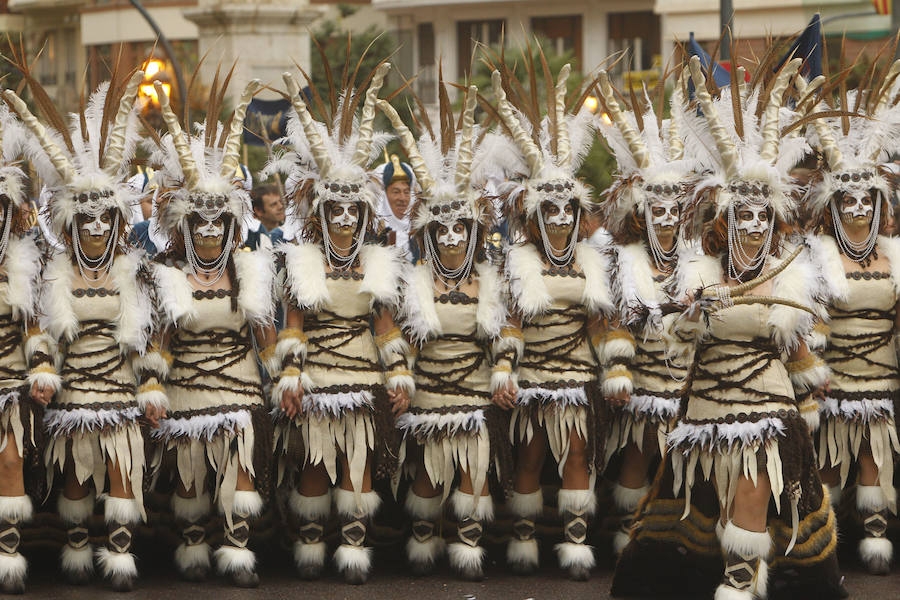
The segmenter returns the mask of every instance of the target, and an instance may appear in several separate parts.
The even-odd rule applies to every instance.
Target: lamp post
[[[720,0],[720,30],[722,34],[722,41],[719,48],[719,55],[722,61],[730,61],[730,53],[732,42],[733,14],[733,4],[732,0]],[[715,61],[715,56],[711,58]]]

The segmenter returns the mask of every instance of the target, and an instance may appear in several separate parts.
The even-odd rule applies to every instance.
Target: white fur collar
[[[400,299],[400,289],[403,267],[405,262],[401,254],[395,246],[387,247],[374,244],[364,244],[359,256],[361,268],[365,274],[359,291],[371,294],[373,301],[386,306],[395,307],[399,305]]]
[[[265,326],[271,323],[274,317],[274,308],[273,293],[275,274],[275,266],[271,250],[264,248],[260,248],[254,251],[236,251],[233,257],[238,285],[237,305],[245,319],[253,325]],[[191,321],[197,316],[196,307],[193,298],[193,287],[188,279],[188,273],[178,267],[155,264],[153,268],[154,278],[158,286],[159,304],[168,323],[183,324]]]
[[[119,312],[114,319],[116,325],[114,336],[122,350],[131,350],[143,353],[148,343],[153,321],[151,294],[140,278],[139,271],[144,263],[144,253],[140,250],[132,250],[116,257],[110,272],[110,281],[119,294]],[[72,285],[74,272],[70,257],[65,253],[58,253],[51,258],[45,270],[43,287],[41,295],[41,327],[56,339],[73,340],[79,331],[80,325],[72,304]]]
[[[551,307],[553,300],[542,277],[544,266],[537,248],[532,244],[526,243],[513,246],[508,250],[506,262],[506,271],[511,292],[518,310],[527,318],[532,318],[541,314]],[[585,274],[585,287],[581,301],[589,313],[612,313],[613,305],[609,283],[609,258],[588,242],[583,241],[576,243],[575,260]]]
[[[617,247],[616,284],[620,309],[624,313],[630,309],[641,307],[646,307],[652,310],[659,308],[660,303],[665,302],[666,298],[662,297],[655,283],[650,257],[643,243],[638,242],[630,245]]]
[[[404,327],[415,343],[420,346],[430,339],[441,335],[442,331],[441,325],[434,302],[434,282],[429,264],[421,263],[406,270],[402,307]],[[478,304],[476,312],[476,331],[479,338],[489,340],[497,338],[508,316],[502,280],[494,267],[487,263],[477,263],[474,268],[478,274]]]
[[[5,262],[8,283],[6,301],[11,306],[14,318],[26,319],[32,317],[35,313],[38,296],[41,267],[41,253],[34,239],[30,236],[19,237],[10,236]]]
[[[900,294],[900,239],[895,237],[879,236],[878,241],[878,249],[883,252],[888,259],[892,278],[896,293]]]
[[[822,280],[822,292],[826,298],[846,301],[849,295],[849,286],[845,274],[845,270],[836,241],[833,237],[826,235],[810,235],[805,237],[805,241],[810,250],[810,254],[817,263],[819,274]]]

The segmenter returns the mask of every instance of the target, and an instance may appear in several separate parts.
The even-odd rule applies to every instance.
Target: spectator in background
[[[414,197],[412,191],[415,181],[411,166],[400,161],[396,154],[391,156],[389,160],[375,170],[376,175],[380,174],[385,191],[380,200],[377,212],[377,217],[379,221],[377,229],[383,233],[384,243],[396,246],[403,250],[407,259],[414,262],[418,256],[418,250],[412,243],[409,236],[411,207],[414,202]]]
[[[153,170],[148,168],[142,169],[138,167],[138,172],[128,180],[128,185],[137,193],[141,194],[139,204],[132,206],[131,229],[129,233],[129,242],[133,245],[144,249],[150,258],[160,250],[151,234],[151,229],[154,203],[158,188],[149,186],[149,182],[153,174]]]
[[[245,244],[252,249],[256,249],[262,237],[266,237],[273,244],[281,241],[282,237],[280,228],[285,222],[285,208],[281,193],[278,186],[268,184],[255,187],[250,192],[253,211],[253,215],[260,225],[254,231],[252,227],[247,236]]]

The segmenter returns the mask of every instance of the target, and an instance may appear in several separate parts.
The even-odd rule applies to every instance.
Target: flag
[[[710,75],[710,69],[711,57],[700,45],[695,39],[693,32],[690,32],[687,48],[689,57],[694,56],[698,56],[702,67],[708,78]],[[714,63],[711,71],[713,79],[717,87],[721,88],[729,86],[731,82],[731,77],[729,71],[724,67],[718,63]],[[689,98],[693,98],[694,90],[693,83],[689,78],[688,83]]]
[[[789,49],[776,66],[775,71],[779,70],[788,59],[801,58],[803,62],[799,72],[809,81],[823,74],[822,63],[822,35],[820,15],[816,13],[799,37],[795,40]]]
[[[882,15],[887,15],[891,14],[891,4],[890,0],[872,0],[872,3],[875,9],[877,14]]]
[[[271,142],[286,135],[286,127],[288,114],[292,106],[288,99],[266,100],[257,98],[253,98],[247,108],[243,138],[244,143],[249,145],[264,146],[266,141]]]

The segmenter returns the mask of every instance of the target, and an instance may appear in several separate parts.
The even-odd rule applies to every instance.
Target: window
[[[415,92],[425,104],[432,104],[437,102],[436,86],[437,78],[437,73],[435,51],[435,39],[433,23],[429,22],[417,24],[418,76],[415,83]]]
[[[40,59],[37,62],[37,76],[38,80],[42,86],[50,86],[58,84],[57,67],[57,50],[56,46],[57,38],[56,32],[50,31],[45,34],[43,45],[44,49]]]
[[[499,46],[506,20],[500,19],[494,20],[470,21],[457,21],[457,42],[459,73],[459,78],[465,78],[469,72],[471,66],[476,45],[480,43],[489,46]]]
[[[608,18],[609,44],[608,50],[610,54],[629,49],[630,63],[626,60],[620,61],[615,69],[619,74],[629,71],[642,71],[658,68],[660,53],[660,39],[661,33],[659,16],[650,11],[639,12],[609,13]]]
[[[571,16],[537,17],[531,19],[531,28],[533,34],[548,41],[552,50],[557,54],[571,53],[577,63],[576,68],[580,68],[582,64],[582,19],[580,14]]]

